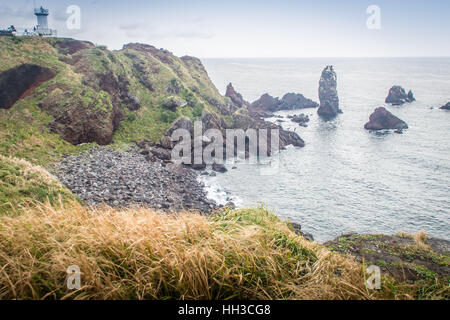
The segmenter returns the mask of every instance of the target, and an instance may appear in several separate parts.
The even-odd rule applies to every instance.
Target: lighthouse
[[[35,8],[34,11],[35,16],[36,14],[37,20],[37,25],[35,28],[34,32],[38,34],[40,36],[52,36],[56,35],[56,31],[48,28],[48,22],[47,18],[49,14],[49,10],[44,8],[42,6],[39,8]]]

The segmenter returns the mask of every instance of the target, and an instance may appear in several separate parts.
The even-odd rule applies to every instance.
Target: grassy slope
[[[20,100],[9,110],[0,109],[0,154],[26,159],[38,164],[46,164],[57,159],[64,153],[74,153],[87,147],[75,147],[63,140],[56,134],[51,133],[48,127],[53,118],[36,105],[47,96],[46,89],[51,84],[58,83],[73,87],[81,86],[81,76],[74,73],[69,66],[58,60],[58,53],[48,42],[38,38],[16,39],[1,37],[0,42],[0,72],[4,71],[24,63],[30,63],[48,67],[58,71],[58,75],[53,79],[45,83],[35,90],[35,94]]]
[[[28,161],[12,158],[8,158],[0,155],[0,215],[15,215],[21,212],[24,206],[31,205],[35,203],[42,203],[46,201],[55,204],[61,201],[74,200],[75,198],[56,178],[40,167],[31,165]]]
[[[169,54],[170,64],[161,62],[158,58],[148,53],[128,48],[124,50],[114,52],[115,57],[123,66],[131,81],[131,90],[141,101],[144,108],[136,112],[130,112],[115,134],[114,139],[116,143],[135,141],[146,139],[153,141],[159,140],[169,126],[177,117],[186,116],[192,119],[199,118],[203,109],[213,112],[217,112],[216,108],[208,103],[205,98],[213,99],[221,103],[225,103],[225,98],[221,96],[207,75],[197,63],[193,62],[185,63],[179,58]],[[175,94],[167,93],[167,88],[174,82],[178,83],[181,89],[178,97],[191,104],[181,108],[175,113],[165,109],[162,105],[163,100]],[[140,78],[146,78],[152,84],[154,91],[150,91],[141,83]],[[137,62],[141,62],[145,71],[141,72],[133,65]],[[198,88],[198,92],[194,92],[192,88]]]
[[[332,253],[320,245],[307,241],[290,230],[287,225],[263,209],[232,211],[225,211],[209,218],[200,215],[185,213],[178,216],[162,215],[150,210],[136,209],[116,211],[107,207],[91,211],[74,202],[63,207],[44,205],[31,209],[17,218],[0,217],[0,264],[4,266],[0,275],[0,298],[5,299],[222,299],[353,299],[412,298],[413,290],[396,284],[390,279],[385,279],[382,291],[369,291],[365,286],[362,266],[351,259]],[[74,264],[81,268],[82,288],[77,291],[69,291],[66,287],[66,269]]]

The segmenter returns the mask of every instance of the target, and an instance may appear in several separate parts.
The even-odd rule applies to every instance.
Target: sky
[[[124,1],[90,0],[0,0],[0,27],[5,28],[11,25],[21,28],[32,28],[36,23],[32,7],[42,5],[50,10],[49,27],[58,30],[58,36],[90,41],[100,45],[105,45],[110,49],[121,49],[123,45],[132,42],[140,42],[167,49],[179,56],[190,55],[205,58],[345,57],[375,57],[450,56],[450,0],[324,0],[308,1],[298,0],[260,1],[170,0],[157,1],[151,0],[130,0]],[[71,4],[80,7],[80,29],[69,29],[66,24],[69,16],[66,11]],[[373,20],[373,11],[369,14],[366,9],[375,4],[379,9],[379,19]],[[367,20],[379,22],[379,29],[368,28]]]

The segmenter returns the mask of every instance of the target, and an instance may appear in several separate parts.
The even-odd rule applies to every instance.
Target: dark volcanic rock
[[[224,165],[222,164],[218,164],[214,163],[212,166],[212,170],[216,172],[222,173],[226,173],[228,171]]]
[[[119,152],[106,148],[94,148],[90,153],[67,158],[61,161],[55,169],[55,173],[64,185],[89,205],[100,205],[104,203],[114,207],[126,207],[134,205],[144,205],[152,208],[170,210],[195,209],[205,213],[210,212],[218,206],[212,201],[208,200],[202,184],[197,181],[197,173],[193,170],[172,164],[168,164],[164,167],[160,161],[148,162],[145,157],[134,150],[126,152]]]
[[[383,107],[381,107],[376,109],[374,113],[370,117],[370,121],[363,127],[367,130],[381,130],[390,129],[397,130],[408,129],[408,125],[403,121],[388,111]]]
[[[204,131],[211,129],[219,129],[217,130],[226,129],[221,125],[223,125],[221,121],[215,114],[205,111],[202,112],[202,116],[201,118]]]
[[[176,112],[178,108],[187,105],[187,103],[179,98],[174,96],[175,97],[170,97],[162,101],[164,107],[174,112]]]
[[[43,83],[55,77],[56,76],[56,72],[48,68],[30,64],[24,64],[5,71],[0,74],[0,109],[9,109],[19,100],[25,97],[38,87]]]
[[[440,109],[445,110],[450,110],[450,103],[449,101],[446,105],[441,107]]]
[[[263,139],[267,141],[267,156],[272,155],[272,130],[279,130],[279,149],[284,150],[288,145],[292,145],[296,147],[305,147],[305,142],[296,133],[284,130],[279,126],[273,123],[262,120],[258,117],[244,114],[233,114],[232,123],[228,124],[222,119],[215,114],[204,111],[202,115],[203,135],[207,130],[214,129],[219,130],[223,138],[224,156],[231,154],[237,155],[237,141],[227,141],[227,129],[242,129],[244,132],[250,129],[258,130],[263,129],[267,130],[267,136],[260,135],[256,139]],[[204,170],[207,164],[209,165],[212,163],[205,163],[201,154],[198,155],[200,159],[193,159],[195,145],[203,146],[203,150],[214,141],[204,136],[194,137],[193,125],[190,119],[186,118],[178,118],[172,125],[166,134],[168,136],[161,140],[161,146],[166,149],[171,149],[169,140],[175,145],[178,143],[187,143],[187,146],[191,152],[191,162],[185,164],[197,170]],[[185,129],[191,134],[191,141],[175,141],[176,137],[172,137],[173,132],[178,129]],[[141,143],[137,145],[148,154],[153,154],[156,158],[169,161],[164,153],[162,158],[161,152],[156,153],[153,151],[159,149]],[[226,168],[222,166],[216,166],[212,169],[221,172],[225,172]],[[245,142],[246,151],[249,152],[249,138]]]
[[[308,233],[302,231],[302,226],[299,224],[291,222],[290,224],[294,230],[295,233],[304,237],[306,240],[310,241],[314,241],[314,237],[312,234]]]
[[[280,148],[281,150],[285,148],[286,146],[291,145],[295,147],[299,147],[301,148],[305,147],[305,143],[303,139],[301,139],[299,135],[296,133],[291,131],[281,130],[280,131]]]
[[[245,101],[240,93],[236,92],[231,82],[227,87],[225,96],[230,98],[235,105],[240,108],[244,106],[249,106],[250,104],[246,101]]]
[[[242,129],[245,131],[249,129],[266,129],[270,133],[271,129],[279,129],[280,143],[280,150],[284,150],[286,146],[291,145],[297,147],[304,147],[305,143],[300,137],[297,133],[289,131],[284,130],[279,126],[270,122],[265,121],[260,119],[246,116],[238,115],[234,115],[233,118],[234,123],[233,128],[238,129]],[[268,138],[267,142],[268,146],[268,153],[271,154],[270,149],[271,141],[271,137],[268,133]]]
[[[170,161],[171,159],[171,152],[168,150],[163,148],[157,147],[151,147],[150,149],[150,153],[152,154],[158,159],[165,161]]]
[[[412,102],[416,100],[413,95],[412,91],[409,91],[407,95],[405,89],[400,86],[395,86],[390,89],[388,97],[387,97],[385,102],[389,104],[396,105],[403,105],[403,104]]]
[[[178,118],[178,119],[174,121],[170,128],[167,131],[165,136],[172,137],[173,132],[179,129],[183,129],[189,131],[192,135],[193,131],[193,126],[191,121],[189,118],[181,117],[183,118]]]
[[[288,93],[281,99],[272,97],[268,94],[264,94],[261,98],[254,102],[250,105],[249,110],[257,114],[263,115],[266,113],[271,113],[283,110],[290,110],[312,108],[317,108],[319,105],[315,102],[309,99],[305,98],[302,94]],[[272,116],[271,114],[268,116]]]
[[[174,145],[172,141],[169,137],[165,136],[161,138],[160,142],[161,146],[165,149],[173,149]]]
[[[253,110],[258,110],[268,112],[274,112],[278,111],[278,107],[280,103],[279,98],[275,98],[270,95],[266,93],[262,96],[256,101],[251,104],[250,109]]]
[[[308,124],[310,120],[309,116],[308,116],[304,114],[300,114],[300,115],[289,116],[288,118],[289,118],[294,122],[299,124],[300,126],[307,127],[307,122]]]
[[[320,106],[318,112],[319,115],[326,118],[331,118],[336,116],[343,111],[339,107],[339,98],[337,92],[337,76],[332,66],[327,66],[322,73],[319,85],[319,92]]]
[[[282,99],[279,106],[278,105],[278,110],[293,110],[298,109],[315,108],[319,107],[319,104],[315,102],[310,99],[305,98],[302,94],[288,93]]]

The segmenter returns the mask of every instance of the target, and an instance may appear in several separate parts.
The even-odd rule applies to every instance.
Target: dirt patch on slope
[[[0,74],[0,108],[5,109],[9,109],[18,101],[29,95],[32,91],[43,83],[50,80],[56,76],[56,72],[48,68],[30,64],[24,64],[8,70]]]

